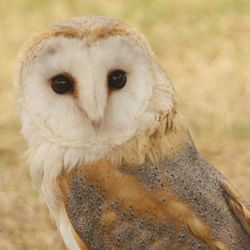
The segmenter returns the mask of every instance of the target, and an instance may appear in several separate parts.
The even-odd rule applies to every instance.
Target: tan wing
[[[247,205],[242,199],[240,196],[240,195],[230,182],[229,182],[225,180],[223,182],[223,186],[226,192],[228,202],[231,208],[235,215],[240,221],[250,236],[250,211]]]
[[[221,241],[213,239],[210,228],[183,202],[175,198],[171,192],[162,188],[158,190],[154,190],[148,187],[137,179],[135,175],[128,173],[117,168],[106,162],[99,162],[97,165],[85,166],[74,171],[70,174],[71,178],[66,202],[66,207],[69,218],[77,234],[82,240],[90,249],[102,249],[103,245],[107,249],[172,249],[176,248],[193,249],[226,249]]]

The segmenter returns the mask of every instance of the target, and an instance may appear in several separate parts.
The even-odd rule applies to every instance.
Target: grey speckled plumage
[[[90,184],[84,177],[84,173],[73,173],[72,179],[67,207],[70,219],[75,230],[91,249],[183,249],[209,249],[205,243],[201,240],[188,233],[183,227],[179,228],[170,220],[162,221],[156,223],[146,217],[134,215],[132,206],[130,211],[124,211],[117,202],[110,202],[108,207],[104,204],[107,199],[105,193],[94,184]],[[250,236],[232,212],[227,202],[225,190],[222,185],[223,176],[198,153],[192,142],[186,144],[186,148],[185,153],[179,154],[174,160],[167,157],[159,165],[145,164],[132,168],[123,165],[120,170],[126,174],[135,176],[139,183],[157,195],[157,191],[164,187],[169,187],[176,197],[183,201],[211,228],[213,237],[226,243],[226,249],[239,250],[248,250],[250,247]],[[104,210],[114,211],[118,216],[115,226],[112,230],[102,223],[101,217]],[[168,201],[162,201],[167,205]],[[157,245],[153,246],[155,241]]]

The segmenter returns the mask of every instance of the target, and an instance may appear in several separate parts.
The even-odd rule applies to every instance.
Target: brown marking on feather
[[[159,240],[155,241],[152,245],[153,249],[158,250],[162,249],[161,244],[161,240]]]
[[[109,230],[115,227],[117,218],[117,214],[113,211],[104,211],[102,214],[101,218],[107,228],[107,230]]]
[[[230,182],[224,179],[223,181],[222,179],[222,186],[223,186],[225,191],[226,191],[227,200],[232,210],[235,215],[240,221],[244,227],[246,231],[250,234],[250,211],[248,206],[243,201],[240,195]]]
[[[193,211],[189,209],[187,205],[184,202],[175,200],[169,200],[169,191],[165,190],[159,190],[161,191],[157,191],[158,195],[168,202],[167,208],[172,217],[175,217],[180,220],[177,222],[179,223],[185,227],[187,231],[188,231],[196,237],[200,239],[208,245],[212,249],[225,249],[225,244],[220,241],[216,240],[211,237],[211,230],[208,225],[205,224],[201,219],[197,217]]]
[[[207,192],[206,191],[206,196],[209,200],[214,201],[214,198],[211,193]]]
[[[116,201],[124,208],[127,210],[132,206],[136,214],[141,215],[148,214],[146,215],[150,217],[157,220],[169,218],[167,215],[168,213],[165,207],[158,201],[154,199],[153,195],[149,192],[145,191],[137,182],[136,178],[132,175],[124,174],[117,168],[112,165],[107,161],[101,159],[99,162],[93,165],[86,165],[81,168],[82,173],[89,182],[94,184],[104,191],[111,200]]]
[[[175,199],[169,190],[157,190],[155,194],[151,190],[146,190],[137,182],[136,178],[132,175],[122,173],[120,169],[110,164],[109,161],[101,160],[95,164],[82,166],[79,169],[86,179],[91,183],[103,190],[110,201],[114,201],[119,203],[121,207],[127,211],[132,207],[135,215],[142,217],[150,218],[157,222],[166,220],[170,220],[174,221],[177,227],[184,225],[187,231],[206,243],[211,249],[226,249],[223,243],[212,238],[210,228],[197,217],[193,211],[188,208],[184,202]],[[164,205],[161,201],[156,198],[158,193],[167,201],[167,205]]]
[[[123,24],[123,25],[116,26],[112,27],[112,26],[105,29],[100,29],[100,26],[92,26],[90,30],[89,29],[89,34],[87,38],[86,44],[89,46],[94,43],[100,39],[103,39],[110,36],[117,35],[123,36],[136,35],[136,32],[130,31],[132,30],[128,31],[126,30],[127,26]]]
[[[149,232],[146,230],[142,230],[141,234],[141,238],[145,241],[146,241],[149,235]]]

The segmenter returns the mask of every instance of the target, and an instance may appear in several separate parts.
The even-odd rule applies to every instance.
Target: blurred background
[[[176,88],[179,99],[179,109],[185,114],[190,129],[199,151],[228,178],[232,181],[245,198],[250,202],[250,120],[250,0],[212,0],[208,1],[196,0],[156,0],[152,1],[146,0],[67,0],[0,0],[0,7],[0,184],[0,249],[65,249],[61,239],[54,225],[51,221],[47,208],[39,196],[32,183],[27,165],[22,157],[26,147],[24,140],[19,132],[20,124],[15,109],[12,85],[14,69],[18,52],[23,42],[35,31],[40,29],[47,24],[58,20],[75,16],[96,15],[104,15],[120,19],[134,26],[145,35]]]

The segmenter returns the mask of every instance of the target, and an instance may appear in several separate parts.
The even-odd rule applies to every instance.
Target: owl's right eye
[[[62,74],[58,75],[57,75],[51,78],[51,87],[55,93],[60,94],[64,94],[73,90],[73,79],[69,76]]]
[[[126,72],[122,70],[115,70],[111,72],[108,76],[108,84],[111,90],[112,89],[121,89],[125,86],[127,81]]]

